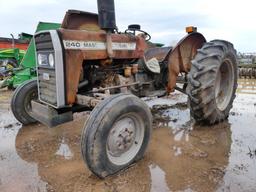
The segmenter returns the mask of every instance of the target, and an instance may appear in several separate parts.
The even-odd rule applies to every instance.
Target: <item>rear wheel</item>
[[[202,122],[212,124],[219,122],[227,118],[233,102],[237,85],[237,65],[236,52],[232,44],[226,41],[219,40],[215,40],[205,44],[201,49],[199,49],[197,54],[192,62],[192,66],[188,76],[188,84],[187,91],[189,98],[189,103],[192,117],[198,122]]]
[[[11,104],[11,108],[14,115],[16,119],[20,122],[25,125],[29,124],[34,123],[37,121],[30,116],[31,108],[31,101],[38,98],[37,81],[35,80],[30,80],[28,81],[27,81],[18,87],[15,91],[12,97]]]
[[[119,94],[110,97],[101,102],[92,112],[88,120],[85,125],[82,135],[81,142],[82,156],[88,167],[94,174],[101,178],[114,174],[121,170],[126,168],[131,164],[142,158],[146,150],[152,130],[152,118],[151,113],[147,105],[141,100],[133,95],[123,94]]]

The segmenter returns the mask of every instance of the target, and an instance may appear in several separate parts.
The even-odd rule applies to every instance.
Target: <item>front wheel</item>
[[[237,65],[236,52],[232,44],[226,41],[219,40],[215,40],[204,44],[202,48],[198,50],[197,54],[192,62],[192,66],[190,71],[188,75],[188,82],[187,91],[191,113],[192,117],[198,122],[201,122],[209,124],[213,124],[222,121],[228,117],[230,109],[232,108],[233,101],[235,97],[235,93],[237,85]]]
[[[121,170],[126,168],[131,164],[141,159],[146,151],[152,130],[152,116],[148,106],[141,100],[135,96],[127,94],[119,94],[110,97],[101,102],[98,106],[95,107],[86,123],[82,133],[81,144],[82,156],[88,167],[94,174],[101,178],[114,174]]]
[[[15,91],[12,97],[11,104],[11,108],[14,115],[16,119],[24,125],[25,125],[37,122],[36,121],[35,119],[31,117],[30,112],[31,114],[31,101],[38,98],[37,81],[38,80],[31,80],[27,81],[18,87]]]

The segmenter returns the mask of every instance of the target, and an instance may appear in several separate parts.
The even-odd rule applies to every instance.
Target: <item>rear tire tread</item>
[[[191,114],[196,121],[200,123],[206,123],[211,124],[219,122],[227,118],[230,110],[232,108],[232,104],[235,97],[235,93],[232,94],[229,104],[223,112],[217,109],[215,105],[215,90],[214,90],[217,71],[221,62],[222,62],[224,58],[228,56],[232,58],[235,71],[237,67],[236,51],[231,43],[226,41],[220,40],[215,40],[204,44],[204,46],[200,49],[192,62],[192,67],[190,72],[188,75],[188,80],[189,84],[187,88],[187,92],[189,100],[189,105],[191,110]],[[236,83],[237,78],[237,74],[236,72],[234,78]],[[206,67],[206,63],[211,64],[207,66]],[[236,85],[235,85],[234,92],[236,89]]]

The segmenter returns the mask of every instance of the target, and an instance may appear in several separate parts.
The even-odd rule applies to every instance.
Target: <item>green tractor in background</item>
[[[0,77],[0,88],[8,87],[10,89],[16,88],[21,84],[26,81],[35,77],[36,77],[36,65],[35,50],[34,39],[32,38],[29,44],[28,48],[26,52],[19,49],[13,49],[3,50],[2,58],[9,56],[10,57],[14,55],[18,56],[17,57],[17,61],[19,61],[15,64],[11,59],[3,60],[8,63],[2,63],[1,67],[0,68],[0,73],[2,74]],[[37,26],[36,32],[60,28],[61,25],[57,23],[40,22]],[[0,52],[0,59],[1,57],[1,50]]]
[[[12,72],[14,68],[17,68],[21,62],[26,52],[27,51],[17,48],[11,48],[7,49],[0,49],[0,81],[6,78],[11,75]]]
[[[0,81],[8,77],[12,74],[13,69],[18,67],[20,64],[25,54],[28,47],[29,43],[33,36],[29,34],[25,33],[20,33],[18,39],[15,39],[13,35],[11,33],[12,38],[10,38],[0,37]]]

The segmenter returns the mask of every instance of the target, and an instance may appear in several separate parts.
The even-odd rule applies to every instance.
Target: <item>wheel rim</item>
[[[32,100],[37,98],[38,96],[37,89],[35,90],[31,90],[27,95],[24,100],[24,108],[27,113],[30,114],[32,109],[31,104],[31,102]]]
[[[129,113],[122,116],[115,122],[108,135],[106,149],[107,147],[107,155],[110,161],[114,164],[118,165],[122,165],[126,164],[132,160],[137,154],[140,149],[143,142],[145,129],[143,119],[137,114],[133,113]]]
[[[215,99],[217,106],[219,110],[224,111],[227,107],[228,106],[233,94],[234,86],[234,69],[232,63],[229,59],[226,59],[221,65],[218,70],[217,75],[215,86]]]

